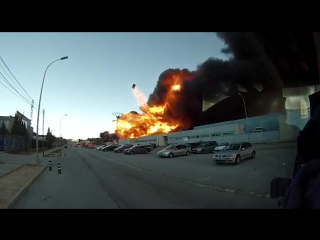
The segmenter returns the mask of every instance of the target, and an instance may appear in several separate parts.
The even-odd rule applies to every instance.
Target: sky
[[[225,58],[221,51],[225,44],[212,33],[101,33],[2,33],[0,35],[0,56],[18,81],[37,105],[33,112],[32,125],[36,133],[37,115],[41,85],[45,70],[51,62],[65,56],[69,56],[66,60],[54,62],[49,68],[46,75],[41,102],[39,124],[39,134],[42,134],[42,110],[45,109],[44,128],[45,135],[49,126],[55,136],[60,136],[60,119],[61,121],[61,135],[68,139],[83,139],[99,137],[99,133],[113,129],[115,116],[111,113],[118,112],[125,113],[131,111],[139,111],[138,105],[132,93],[132,83],[136,85],[147,97],[152,93],[161,73],[169,68],[186,68],[191,71],[210,57]],[[5,88],[1,83],[7,85],[0,76],[0,116],[14,116],[16,109],[30,119],[31,106]],[[6,73],[11,74],[0,60],[0,71],[23,96],[30,99],[24,92],[13,83],[14,78],[10,79]],[[69,114],[62,118],[65,114]]]

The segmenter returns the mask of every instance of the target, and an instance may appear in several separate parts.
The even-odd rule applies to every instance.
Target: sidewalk
[[[36,154],[28,155],[11,154],[3,153],[4,154],[0,154],[0,163],[21,164],[36,164]],[[41,164],[43,160],[47,160],[47,157],[43,157],[42,154],[42,152],[40,152],[39,155],[40,164]],[[47,155],[54,151],[58,149],[59,148],[55,148],[45,151],[45,155]]]
[[[40,165],[36,166],[36,154],[30,155],[24,155],[8,154],[0,154],[0,208],[12,208],[14,205],[24,193],[33,183],[41,174],[46,168],[48,164],[49,160],[55,159],[55,157],[43,157],[41,152],[39,155],[39,161]],[[47,155],[59,148],[55,148],[45,151],[45,155]]]

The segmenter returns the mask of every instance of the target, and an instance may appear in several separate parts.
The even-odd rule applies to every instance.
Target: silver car
[[[254,159],[256,155],[256,151],[251,144],[247,142],[242,142],[244,143],[232,143],[227,146],[224,150],[217,153],[213,155],[213,161],[218,164],[219,163],[234,163],[238,165],[242,160],[252,158],[250,159]]]
[[[184,156],[182,155],[188,156],[191,152],[191,148],[188,146],[184,144],[173,144],[175,145],[170,145],[163,149],[158,152],[158,156],[161,157],[167,157],[171,158],[175,156]]]
[[[213,141],[209,141],[211,142],[204,142],[202,143],[198,146],[192,149],[192,153],[209,153],[214,152],[215,148],[218,146],[217,142]]]

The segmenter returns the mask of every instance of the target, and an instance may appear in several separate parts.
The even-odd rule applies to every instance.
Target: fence
[[[28,147],[28,143],[23,137],[14,135],[6,134],[8,135],[1,135],[0,138],[0,151],[4,151],[19,150],[27,149]]]

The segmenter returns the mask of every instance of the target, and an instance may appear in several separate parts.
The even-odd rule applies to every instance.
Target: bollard
[[[62,164],[58,163],[58,174],[61,174],[61,165]]]
[[[66,158],[66,153],[64,155]]]
[[[60,156],[61,158],[61,154],[60,152]]]
[[[52,171],[52,163],[50,159],[49,162],[49,171]]]

